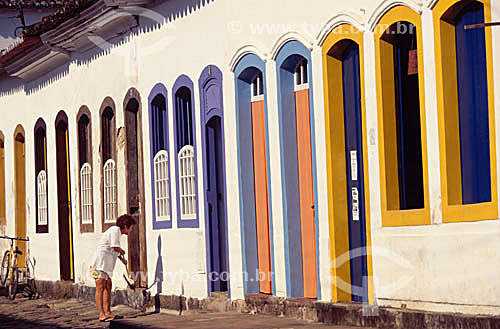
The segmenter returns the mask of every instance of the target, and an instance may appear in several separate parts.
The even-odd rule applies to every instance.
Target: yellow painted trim
[[[15,130],[14,135],[14,195],[15,211],[14,216],[15,226],[14,231],[15,237],[25,239],[27,230],[26,219],[26,162],[25,153],[26,149],[25,140],[25,132],[22,126],[18,125]],[[22,241],[16,241],[15,245],[24,253],[18,256],[18,261],[19,267],[24,267],[26,263],[26,242]],[[19,135],[22,135],[23,141],[19,141],[15,138]]]
[[[326,155],[327,159],[328,197],[329,206],[328,213],[329,217],[330,251],[332,287],[332,302],[351,301],[351,295],[338,287],[335,278],[339,277],[346,282],[350,283],[350,266],[349,261],[336,268],[336,258],[349,251],[349,236],[347,206],[347,191],[345,151],[345,144],[342,69],[341,62],[328,54],[331,49],[339,42],[343,40],[351,40],[357,44],[359,48],[361,106],[362,114],[363,158],[365,194],[365,202],[366,234],[368,254],[367,256],[368,288],[369,303],[374,305],[373,265],[371,250],[371,231],[368,160],[365,93],[364,50],[363,34],[351,25],[344,24],[335,28],[327,37],[322,47],[324,92],[325,98]],[[340,152],[341,156],[333,156]],[[337,176],[336,171],[342,172]]]
[[[438,112],[438,120],[440,144],[440,162],[443,222],[447,223],[454,222],[469,222],[483,220],[493,220],[498,218],[498,206],[497,181],[495,116],[494,93],[493,58],[492,35],[491,28],[485,28],[489,114],[490,154],[491,182],[491,202],[468,205],[462,205],[461,180],[449,181],[448,177],[461,177],[461,170],[454,163],[460,163],[460,155],[453,151],[459,147],[459,140],[458,131],[455,132],[456,137],[452,138],[453,130],[457,125],[454,117],[450,116],[450,112],[458,113],[458,98],[457,91],[452,88],[445,88],[445,83],[456,83],[456,58],[450,50],[455,49],[454,26],[441,20],[446,11],[461,0],[440,0],[433,9],[433,14],[435,34],[437,92]],[[484,10],[485,22],[491,22],[491,0],[476,0],[484,4]]]
[[[72,228],[72,223],[71,200],[71,194],[70,190],[71,186],[70,177],[69,154],[69,150],[68,145],[69,145],[68,138],[68,128],[66,128],[65,136],[66,158],[67,173],[68,199],[68,204],[69,230],[70,264],[70,277],[73,281],[74,279],[74,272],[73,253],[73,249]]]
[[[424,64],[422,33],[422,24],[420,15],[406,6],[396,6],[386,13],[380,20],[374,31],[376,66],[378,109],[379,143],[381,200],[382,216],[382,226],[389,227],[420,225],[427,225],[431,224],[430,214],[427,146],[425,103]],[[394,57],[386,53],[383,58],[381,52],[387,50],[385,41],[381,39],[386,28],[399,21],[404,21],[414,24],[417,30],[418,63],[419,85],[420,111],[421,136],[423,171],[424,208],[412,210],[399,210],[399,192],[396,200],[395,195],[388,201],[387,193],[395,193],[394,185],[389,174],[394,168],[386,169],[386,162],[388,166],[395,160],[387,161],[386,156],[386,144],[389,140],[385,141],[386,133],[395,131],[396,127],[384,127],[384,115],[389,115],[395,110],[395,98],[390,99],[393,94],[394,85],[387,86],[381,82],[388,78],[387,72],[390,65],[386,65],[386,61]],[[386,131],[383,129],[391,129]]]

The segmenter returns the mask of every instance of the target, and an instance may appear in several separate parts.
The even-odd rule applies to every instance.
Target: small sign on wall
[[[359,195],[358,190],[356,187],[352,187],[352,220],[355,221],[359,221]]]
[[[358,165],[357,156],[357,152],[356,150],[352,150],[353,151],[350,151],[351,170],[351,180],[353,181],[357,181],[358,179],[358,173],[357,169]]]

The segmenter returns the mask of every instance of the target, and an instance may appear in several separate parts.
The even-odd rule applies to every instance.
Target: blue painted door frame
[[[365,189],[364,184],[363,152],[361,99],[360,86],[359,48],[356,44],[352,43],[346,51],[342,60],[343,78],[344,106],[345,148],[348,210],[349,224],[349,243],[351,255],[350,260],[352,295],[352,300],[356,302],[368,302],[367,279],[367,261],[365,249],[366,245]]]
[[[276,294],[275,276],[273,228],[271,181],[269,145],[269,127],[267,119],[267,103],[266,70],[264,61],[255,54],[250,53],[240,59],[234,70],[236,95],[235,93],[237,144],[240,214],[242,258],[243,271],[248,279],[243,282],[244,288],[244,294],[255,294],[260,293],[259,266],[256,219],[254,160],[253,152],[252,119],[251,84],[254,77],[258,74],[262,74],[262,83],[264,94],[264,103],[266,122],[266,159],[268,171],[268,203],[269,219],[272,295]]]
[[[301,231],[298,226],[300,222],[300,216],[298,183],[297,144],[294,89],[294,79],[293,74],[295,66],[303,59],[307,60],[308,66],[310,126],[311,142],[314,204],[317,205],[317,190],[315,128],[312,77],[312,60],[310,50],[297,40],[292,40],[283,45],[276,57],[278,94],[278,112],[280,125],[280,146],[283,194],[282,198],[284,223],[285,255],[287,297],[304,297],[304,286],[302,262]],[[321,286],[319,278],[320,271],[319,262],[319,229],[318,220],[315,218],[315,236],[317,279],[317,299],[321,299]]]
[[[225,158],[225,145],[224,140],[223,115],[222,73],[216,66],[210,65],[203,70],[199,80],[199,85],[201,105],[201,113],[203,156],[205,203],[205,215],[207,262],[208,295],[214,291],[226,291],[230,293],[228,235],[226,195]],[[225,274],[221,279],[221,273]]]

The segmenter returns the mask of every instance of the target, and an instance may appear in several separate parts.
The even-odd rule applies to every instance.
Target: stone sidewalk
[[[330,326],[318,323],[264,315],[253,315],[229,312],[225,313],[189,312],[182,316],[163,313],[144,313],[126,306],[113,307],[113,312],[124,316],[124,319],[106,323],[97,322],[98,314],[94,304],[88,301],[81,301],[74,299],[61,299],[57,300],[45,299],[30,300],[23,298],[16,298],[13,302],[4,297],[0,297],[0,328],[24,328],[29,329],[42,328],[46,329],[51,328],[145,328],[149,329],[156,328],[222,328],[311,328],[338,329],[352,329],[347,327]]]
[[[209,329],[223,329],[236,328],[240,329],[263,328],[284,328],[288,329],[297,328],[336,329],[355,329],[352,327],[345,327],[333,326],[302,320],[297,320],[288,318],[265,315],[254,315],[231,312],[223,313],[196,313],[180,316],[161,314],[151,314],[132,318],[128,318],[111,322],[110,328],[137,329],[177,328],[190,329],[198,328]]]
[[[108,328],[110,323],[102,323],[98,321],[98,313],[94,304],[86,301],[79,301],[75,299],[59,300],[42,299],[30,300],[18,296],[13,302],[7,298],[2,296],[0,299],[0,328],[25,328],[29,329],[40,328]],[[112,309],[115,311],[128,317],[133,317],[143,314],[139,311],[125,306],[119,306]]]

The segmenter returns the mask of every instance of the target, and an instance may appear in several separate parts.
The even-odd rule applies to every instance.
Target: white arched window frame
[[[109,159],[104,166],[104,185],[103,183],[104,191],[104,223],[115,223],[117,218],[117,197],[116,174],[116,165],[114,159]]]
[[[308,74],[308,64],[306,59],[302,59],[298,64],[295,70],[294,75],[294,89],[296,92],[299,91],[309,89]]]
[[[181,216],[181,220],[189,220],[196,219],[197,208],[196,195],[196,191],[194,163],[194,147],[190,145],[186,145],[179,151],[178,155],[179,177],[180,210]]]
[[[162,150],[155,155],[154,160],[154,169],[155,199],[156,221],[171,220],[170,207],[170,199],[169,176],[169,162],[168,151]]]
[[[93,211],[92,210],[93,206],[92,189],[92,169],[89,163],[84,163],[81,168],[80,173],[80,180],[81,186],[80,184],[81,204],[81,220],[82,224],[92,224]]]
[[[37,208],[38,214],[38,225],[48,225],[48,219],[47,196],[47,178],[46,171],[43,170],[38,173],[37,178],[37,198],[38,210]]]

